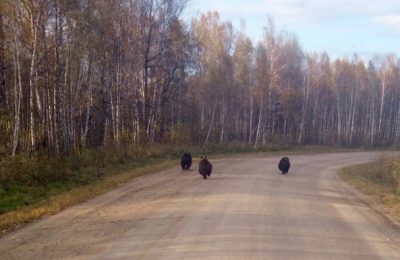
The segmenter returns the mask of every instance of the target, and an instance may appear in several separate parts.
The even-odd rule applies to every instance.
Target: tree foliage
[[[357,58],[331,60],[327,54],[305,53],[294,35],[276,29],[271,18],[267,22],[264,39],[255,46],[243,31],[237,31],[230,22],[221,21],[217,12],[210,12],[193,19],[190,24],[186,24],[179,18],[186,3],[184,0],[123,0],[119,1],[93,0],[2,0],[0,4],[0,154],[33,153],[41,152],[64,153],[78,151],[84,147],[95,147],[107,144],[120,145],[124,143],[138,144],[172,142],[188,142],[200,144],[237,141],[257,146],[283,139],[293,143],[381,146],[398,145],[400,140],[400,66],[395,55],[389,55],[381,61],[372,61],[367,64]]]

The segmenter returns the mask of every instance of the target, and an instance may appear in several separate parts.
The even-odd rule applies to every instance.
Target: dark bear
[[[212,165],[208,160],[206,157],[201,157],[201,159],[199,163],[199,171],[200,175],[202,175],[204,179],[207,179],[207,176],[210,176],[212,172]]]
[[[283,157],[280,161],[278,167],[281,172],[282,170],[282,174],[284,174],[288,173],[290,166],[290,162],[288,157]]]
[[[186,152],[182,155],[181,160],[181,164],[182,170],[188,170],[189,172],[192,162],[192,158],[190,153],[186,153]]]

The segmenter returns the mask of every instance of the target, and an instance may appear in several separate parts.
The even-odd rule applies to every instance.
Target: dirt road
[[[281,175],[277,169],[278,157],[253,157],[212,160],[214,171],[210,179],[203,180],[195,168],[189,172],[182,172],[178,167],[138,178],[109,193],[90,201],[29,225],[0,239],[0,259],[205,259],[394,259],[400,259],[400,230],[368,207],[355,196],[354,190],[342,182],[336,175],[336,169],[346,165],[369,161],[374,153],[343,153],[335,154],[290,156],[292,167],[287,175]]]

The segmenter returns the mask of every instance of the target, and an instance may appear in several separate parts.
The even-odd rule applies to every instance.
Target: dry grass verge
[[[343,168],[339,173],[339,174],[343,179],[363,193],[370,196],[374,202],[378,204],[385,214],[389,215],[397,220],[400,220],[400,157],[392,155],[382,155],[370,163],[355,165]]]
[[[176,164],[176,161],[165,161],[153,165],[114,175],[108,176],[102,179],[84,186],[76,187],[68,191],[53,196],[39,203],[28,206],[12,211],[0,215],[0,228],[3,232],[6,232],[16,228],[21,225],[41,217],[54,214],[68,207],[82,202],[104,193],[136,177],[153,172],[156,172]]]

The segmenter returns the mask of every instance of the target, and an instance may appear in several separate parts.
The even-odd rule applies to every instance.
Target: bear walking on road
[[[288,157],[283,157],[280,161],[278,167],[280,171],[281,171],[283,175],[284,174],[288,173],[290,166],[290,162]]]
[[[207,176],[210,176],[212,172],[212,165],[208,160],[206,157],[201,157],[201,159],[199,163],[199,171],[200,175],[202,175],[204,179],[207,179]]]
[[[181,164],[182,170],[188,170],[189,172],[192,162],[192,158],[190,153],[185,152],[182,156],[181,159]]]

